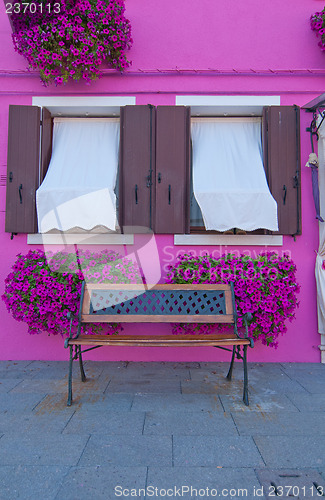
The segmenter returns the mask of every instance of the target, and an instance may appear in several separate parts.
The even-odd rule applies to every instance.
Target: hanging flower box
[[[123,71],[131,64],[124,53],[130,48],[132,44],[130,21],[124,17],[125,8],[123,0],[43,0],[34,3],[30,0],[28,9],[25,0],[15,0],[15,5],[22,5],[11,13],[11,23],[13,27],[13,40],[16,51],[27,59],[30,68],[39,70],[42,83],[47,85],[53,82],[58,86],[71,80],[84,80],[87,84],[101,76],[100,68],[105,63],[110,68]],[[30,9],[32,5],[36,6],[36,10]]]

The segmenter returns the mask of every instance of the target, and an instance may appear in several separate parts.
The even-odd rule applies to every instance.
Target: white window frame
[[[107,116],[120,117],[120,106],[132,105],[136,104],[136,96],[33,96],[32,101],[32,106],[45,107],[50,111],[53,117],[86,117]],[[132,245],[134,242],[134,235],[130,234],[108,233],[96,233],[90,232],[86,233],[66,233],[63,232],[55,234],[45,234],[39,233],[27,235],[27,244],[32,245],[67,245],[76,244],[99,245]]]
[[[238,116],[262,116],[264,106],[280,105],[280,96],[249,96],[245,95],[233,96],[193,95],[180,95],[176,97],[176,106],[191,106],[191,117],[208,116],[217,116],[221,117]],[[283,246],[283,235],[253,235],[193,234],[185,234],[183,235],[174,235],[174,245],[189,246],[195,246],[199,245],[208,246],[236,246],[240,245],[247,246]]]

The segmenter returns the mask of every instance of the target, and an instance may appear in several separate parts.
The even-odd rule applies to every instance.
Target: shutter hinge
[[[11,233],[10,239],[13,240],[14,236],[15,235],[19,234],[17,233]]]
[[[293,186],[294,188],[298,188],[299,184],[298,175],[297,173],[293,178],[294,182]]]

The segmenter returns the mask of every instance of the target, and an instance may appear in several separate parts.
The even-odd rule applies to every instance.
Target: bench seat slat
[[[157,323],[155,322],[164,323],[221,323],[234,324],[234,319],[233,314],[215,315],[172,315],[158,315],[150,314],[146,315],[118,314],[114,315],[98,314],[94,314],[90,315],[86,314],[82,314],[81,319],[83,323],[146,323]]]
[[[250,339],[239,338],[232,334],[228,334],[226,335],[195,335],[180,335],[156,336],[146,335],[128,336],[124,335],[116,336],[86,335],[82,335],[75,339],[70,339],[68,343],[70,345],[109,345],[152,346],[192,346],[203,345],[207,346],[240,345],[250,345]]]

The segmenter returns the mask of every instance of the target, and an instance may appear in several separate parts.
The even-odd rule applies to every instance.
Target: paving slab
[[[112,380],[108,385],[105,392],[108,393],[140,393],[144,394],[149,393],[180,393],[181,391],[180,380],[175,378],[171,380],[170,379],[150,380],[145,380],[134,377],[133,380]]]
[[[48,500],[55,500],[62,481],[70,467],[46,466],[28,466],[22,465],[20,466],[0,466],[0,500],[33,500],[37,499]]]
[[[171,494],[168,498],[181,498],[188,499],[221,497],[223,495],[229,499],[244,498],[253,499],[255,491],[261,487],[253,468],[227,468],[205,467],[155,467],[151,466],[148,469],[147,487],[152,489],[148,492],[158,490],[158,498],[162,498],[161,493],[168,489]],[[265,498],[263,495],[257,498]]]
[[[325,436],[325,413],[302,412],[289,412],[285,411],[279,412],[264,412],[253,412],[249,414],[241,412],[231,412],[240,435],[252,435],[254,436],[261,435],[272,436],[270,435],[283,436]]]
[[[145,418],[145,412],[121,412],[109,410],[105,411],[101,409],[97,411],[89,411],[81,409],[75,413],[69,421],[64,430],[63,434],[93,434],[97,433],[111,435],[141,435],[143,430]]]
[[[65,410],[67,411],[46,413],[34,411],[32,412],[15,412],[9,411],[5,413],[0,413],[0,432],[3,432],[4,434],[29,435],[31,436],[39,433],[48,434],[53,434],[53,435],[61,433],[65,428],[73,413],[73,410]],[[16,432],[18,428],[20,432]]]
[[[201,410],[217,412],[223,411],[218,395],[196,394],[136,394],[134,397],[131,411],[153,411],[157,412],[164,411],[172,412],[189,411],[201,411]]]
[[[40,379],[24,380],[11,391],[13,393],[42,393],[46,392],[50,394],[63,393],[67,393],[68,389],[68,378],[63,376],[62,378],[52,379]],[[109,379],[103,376],[92,378],[87,378],[86,382],[81,382],[79,376],[73,380],[73,393],[76,394],[83,391],[88,392],[99,392],[103,393],[109,383]]]
[[[22,379],[18,379],[10,378],[10,379],[3,380],[5,379],[0,380],[0,394],[7,393],[19,385],[22,381]]]
[[[265,397],[255,394],[250,394],[249,399],[249,406],[244,405],[242,401],[238,399],[238,396],[230,395],[220,395],[220,400],[226,412],[231,411],[248,413],[254,412],[269,413],[285,411],[299,411],[296,405],[285,395],[270,395]]]
[[[0,440],[0,461],[1,465],[43,465],[66,466],[77,465],[82,453],[90,436],[52,434],[48,433],[40,434],[31,433],[30,435],[22,433],[10,434],[3,435]]]
[[[135,497],[141,500],[145,499],[140,490],[145,488],[147,471],[147,467],[119,467],[106,465],[102,466],[72,467],[64,479],[56,498],[56,500],[88,500],[91,498],[95,500],[107,500],[120,497],[125,498],[131,496],[131,489],[140,494]]]
[[[325,483],[322,477],[316,470],[310,469],[264,469],[255,471],[262,485],[266,498],[271,499],[281,496],[283,498],[293,497],[299,499],[304,500],[312,498],[319,498],[325,491]]]
[[[300,370],[304,372],[306,371],[310,371],[319,370],[325,372],[325,365],[321,363],[310,363],[298,362],[296,363],[279,363],[279,364],[282,368],[283,369],[289,372],[289,371],[294,370]]]
[[[23,394],[1,393],[0,396],[0,414],[4,412],[27,412],[31,411],[45,398],[46,394]]]
[[[321,468],[325,466],[325,440],[316,436],[256,436],[254,440],[265,462],[267,467],[300,468]]]
[[[90,466],[103,465],[107,464],[117,466],[127,466],[131,467],[138,466],[147,466],[151,465],[168,466],[172,465],[172,438],[169,436],[122,436],[92,435],[89,440],[78,465],[83,466]],[[63,437],[71,437],[72,435]]]
[[[143,433],[146,435],[198,435],[208,435],[212,436],[219,435],[231,435],[236,436],[238,433],[230,414],[221,413],[217,414],[211,411],[173,412],[147,412]]]
[[[0,360],[0,370],[8,369],[10,370],[21,369],[26,367],[34,361],[28,360]]]
[[[317,412],[325,412],[325,394],[314,394],[306,393],[304,394],[292,394],[288,395],[288,399],[295,405],[300,412],[310,411]]]
[[[264,463],[258,450],[252,438],[244,436],[228,436],[224,437],[210,436],[173,436],[173,448],[174,466],[205,466],[228,467],[249,467],[264,466]]]

